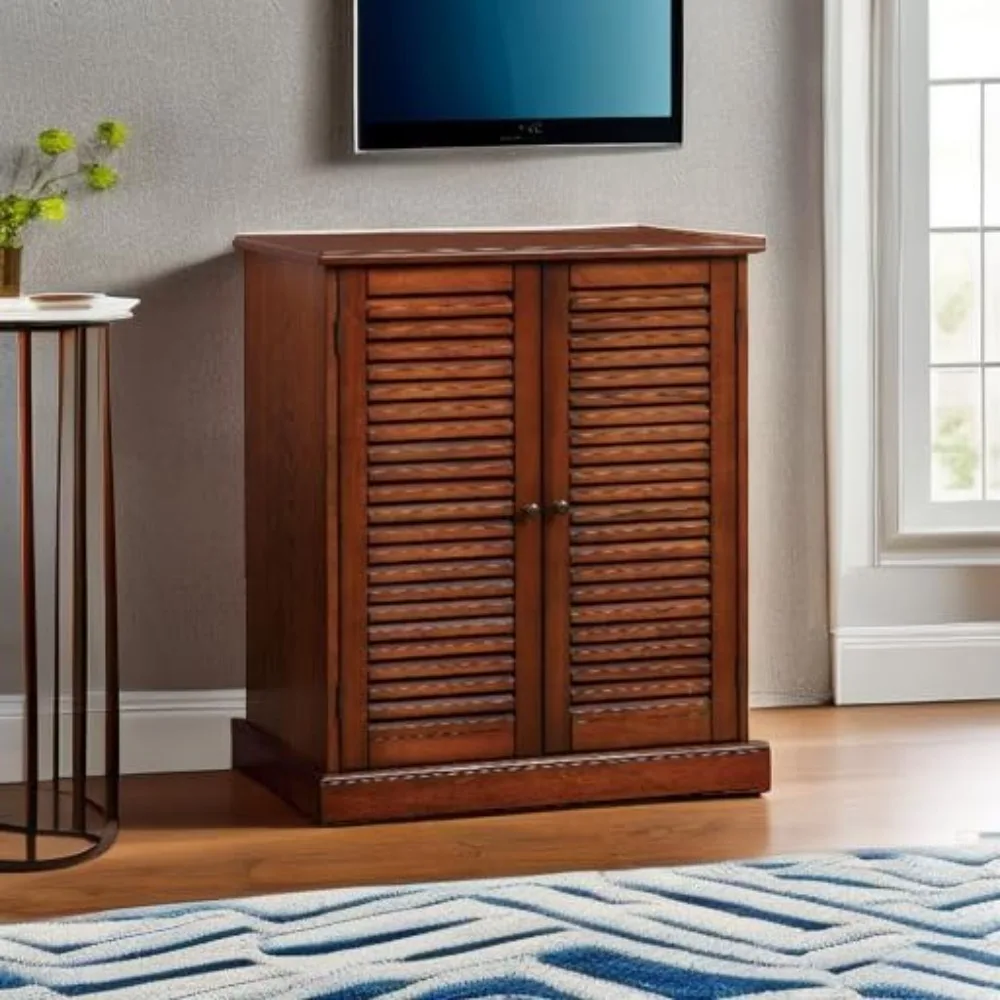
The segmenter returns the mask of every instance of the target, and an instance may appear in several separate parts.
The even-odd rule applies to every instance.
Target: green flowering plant
[[[23,150],[15,168],[13,179],[6,190],[0,189],[0,248],[21,248],[25,230],[35,220],[58,223],[67,218],[69,197],[76,191],[108,192],[118,185],[121,175],[113,163],[117,153],[127,144],[131,133],[128,126],[114,118],[98,122],[90,138],[81,143],[71,131],[59,128],[49,128],[40,132],[34,145]]]

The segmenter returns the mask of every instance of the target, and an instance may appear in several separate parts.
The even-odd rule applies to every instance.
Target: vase
[[[0,247],[0,298],[20,297],[21,293],[21,280],[22,248]]]

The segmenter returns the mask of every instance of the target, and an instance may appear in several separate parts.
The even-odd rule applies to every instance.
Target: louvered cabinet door
[[[549,513],[545,536],[546,636],[546,747],[549,752],[613,750],[727,741],[737,737],[738,576],[737,479],[736,263],[727,261],[668,261],[550,267],[545,285],[545,490]]]
[[[540,598],[541,520],[536,508],[540,497],[539,367],[540,273],[536,267],[487,266],[417,267],[343,271],[340,302],[341,414],[341,560],[340,741],[343,770],[525,757],[541,751]]]

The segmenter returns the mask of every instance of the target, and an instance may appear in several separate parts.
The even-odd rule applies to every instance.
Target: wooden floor
[[[68,871],[29,876],[0,876],[0,920],[43,917],[109,908],[338,886],[687,863],[833,848],[948,845],[981,831],[1000,831],[1000,704],[848,709],[804,709],[754,713],[751,735],[773,741],[775,791],[763,799],[607,808],[347,829],[311,829],[264,791],[235,774],[179,775],[126,779],[123,791],[124,830],[116,846],[102,859]]]

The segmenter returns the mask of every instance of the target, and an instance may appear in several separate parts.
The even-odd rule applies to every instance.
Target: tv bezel
[[[675,113],[668,117],[549,119],[537,120],[441,121],[364,124],[361,119],[360,106],[359,0],[353,0],[353,75],[354,151],[360,154],[444,149],[573,146],[655,146],[680,145],[683,140],[684,92],[684,0],[673,0],[671,66]]]

